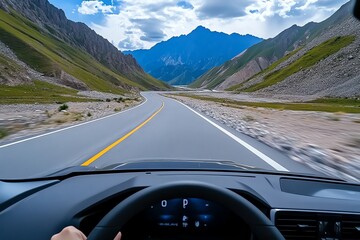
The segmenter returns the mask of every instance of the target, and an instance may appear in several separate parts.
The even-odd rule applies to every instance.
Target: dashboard
[[[360,186],[333,179],[304,176],[249,172],[193,171],[167,171],[140,171],[69,174],[65,176],[23,181],[0,181],[0,239],[27,239],[31,236],[36,236],[35,239],[48,239],[67,225],[73,225],[88,235],[110,211],[130,197],[148,188],[174,182],[185,181],[189,183],[201,182],[228,190],[245,199],[271,221],[286,239],[326,239],[341,240],[360,239]],[[229,205],[221,201],[221,196],[216,197],[219,201],[200,197],[184,189],[178,196],[170,198],[160,195],[157,200],[149,204],[141,205],[141,209],[129,219],[121,229],[124,239],[254,239],[254,234],[247,222],[250,217],[244,212],[235,214]]]

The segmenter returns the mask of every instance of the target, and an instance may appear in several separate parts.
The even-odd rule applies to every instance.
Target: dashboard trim
[[[275,226],[275,216],[277,212],[285,212],[283,211],[290,212],[299,212],[312,213],[329,214],[334,214],[351,215],[360,215],[360,212],[348,212],[334,211],[316,210],[312,210],[294,209],[271,209],[270,212],[270,220]]]

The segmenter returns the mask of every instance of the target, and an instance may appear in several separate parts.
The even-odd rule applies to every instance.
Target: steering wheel
[[[261,240],[266,239],[285,240],[279,231],[274,225],[262,212],[246,199],[227,189],[203,182],[191,181],[177,181],[156,186],[152,186],[139,191],[118,204],[108,213],[104,217],[89,234],[88,240],[95,240],[100,239],[109,240],[113,240],[115,236],[129,220],[148,206],[161,200],[182,197],[182,198],[189,197],[200,198],[219,203],[227,207],[243,220],[246,224],[247,223],[256,239]]]

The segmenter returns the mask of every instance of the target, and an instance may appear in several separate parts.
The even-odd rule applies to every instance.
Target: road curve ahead
[[[208,118],[177,101],[160,95],[154,92],[147,92],[142,95],[147,99],[144,103],[134,108],[97,120],[9,144],[0,146],[0,179],[37,177],[46,175],[70,166],[90,166],[102,167],[112,164],[145,159],[185,159],[229,160],[237,163],[270,170],[286,171],[308,173],[316,172],[290,159],[278,151],[273,149],[266,145]]]

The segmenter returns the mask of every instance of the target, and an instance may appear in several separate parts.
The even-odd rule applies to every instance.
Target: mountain
[[[189,84],[202,74],[213,67],[221,64],[237,55],[249,47],[257,43],[262,41],[262,39],[249,35],[241,35],[234,33],[230,35],[218,32],[213,32],[204,27],[200,26],[187,35],[182,35],[157,44],[149,50],[144,50],[126,51],[123,53],[133,55],[146,72],[158,79],[162,80],[170,84],[177,85]]]
[[[63,11],[53,6],[46,0],[0,0],[0,41],[13,51],[19,60],[44,77],[49,77],[58,83],[82,90],[94,90],[112,92],[134,91],[152,89],[167,89],[168,86],[145,73],[135,59],[120,52],[109,42],[82,23],[76,23],[67,19]],[[2,55],[2,60],[9,63],[8,56]],[[6,79],[3,75],[1,82],[6,84]],[[13,74],[9,71],[8,76]]]
[[[321,93],[325,95],[331,95],[338,96],[343,95],[338,91],[333,92],[329,89],[336,89],[353,96],[360,85],[358,79],[350,78],[360,74],[353,66],[359,63],[349,61],[357,55],[360,29],[359,21],[355,19],[352,15],[354,1],[350,1],[341,8],[325,21],[318,23],[311,22],[302,27],[295,25],[284,31],[272,39],[268,39],[249,48],[241,55],[219,66],[212,69],[197,79],[191,86],[197,88],[205,88],[222,90],[226,89],[231,90],[251,92],[255,91],[262,92],[272,89],[271,93],[294,94],[312,94]],[[345,85],[339,86],[349,80],[353,82],[347,86],[356,86],[350,92],[345,89]],[[335,57],[351,62],[336,62]],[[350,77],[345,77],[347,70]],[[341,77],[335,75],[343,72]]]

